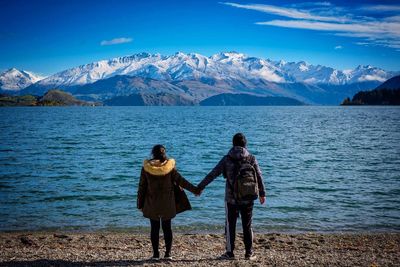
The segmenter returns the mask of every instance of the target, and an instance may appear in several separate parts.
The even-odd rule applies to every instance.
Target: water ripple
[[[177,159],[177,168],[187,179],[197,184],[230,148],[232,135],[240,131],[245,133],[249,141],[249,150],[257,156],[267,187],[267,206],[255,205],[254,224],[256,228],[266,231],[400,231],[400,107],[256,107],[153,107],[45,108],[0,108],[0,230],[47,229],[128,229],[149,225],[136,208],[136,192],[143,159],[149,157],[151,147],[158,143],[165,144],[170,155]],[[188,194],[194,210],[177,216],[174,223],[178,228],[207,229],[223,229],[224,215],[224,179],[220,177],[207,187],[200,199]]]

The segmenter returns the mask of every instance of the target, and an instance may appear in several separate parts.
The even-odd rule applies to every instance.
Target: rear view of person
[[[144,161],[139,182],[137,198],[137,207],[143,212],[143,216],[150,219],[151,229],[151,240],[153,251],[153,260],[157,260],[160,258],[159,249],[159,240],[160,220],[163,231],[166,249],[164,259],[172,259],[171,254],[172,241],[173,237],[171,227],[171,219],[175,217],[177,213],[176,206],[174,188],[174,184],[186,189],[195,194],[199,193],[198,189],[180,175],[176,168],[174,159],[168,159],[166,153],[165,147],[161,145],[155,145],[152,150],[152,159]],[[186,209],[190,209],[190,204],[187,200]]]
[[[226,219],[225,223],[226,245],[226,253],[221,256],[225,259],[235,259],[234,253],[237,217],[240,215],[242,221],[244,242],[245,246],[245,258],[252,261],[256,258],[253,252],[253,233],[251,225],[254,200],[259,197],[260,203],[264,205],[265,199],[265,191],[261,172],[256,158],[246,150],[247,141],[245,137],[241,132],[233,136],[233,145],[228,154],[224,156],[214,168],[198,185],[199,190],[202,190],[217,177],[222,174],[226,178],[225,193],[225,205]]]

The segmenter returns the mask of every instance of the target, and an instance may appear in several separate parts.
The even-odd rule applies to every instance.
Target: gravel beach
[[[151,244],[147,234],[112,232],[86,232],[82,233],[40,232],[14,232],[12,233],[0,233],[0,266],[80,266],[84,265],[99,266],[132,266],[139,265],[148,266],[152,265],[159,266],[400,266],[400,233],[331,234],[311,233],[292,234],[274,233],[255,235],[255,251],[258,258],[254,261],[244,261],[244,250],[241,236],[237,235],[236,246],[236,259],[232,261],[217,259],[224,251],[224,236],[220,234],[175,234],[173,246],[173,260],[154,262],[148,260],[151,255]],[[163,240],[160,236],[161,252],[163,251]]]

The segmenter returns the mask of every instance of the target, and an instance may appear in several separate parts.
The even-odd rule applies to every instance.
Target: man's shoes
[[[234,260],[235,258],[234,254],[231,252],[227,252],[225,253],[219,257],[221,258],[219,259],[230,260]]]
[[[256,255],[253,253],[246,253],[245,256],[245,260],[253,261],[257,259]]]
[[[166,252],[164,256],[164,260],[172,260],[172,258],[171,254]]]
[[[149,259],[152,261],[159,261],[160,259],[160,258],[159,254],[153,254],[153,256]]]

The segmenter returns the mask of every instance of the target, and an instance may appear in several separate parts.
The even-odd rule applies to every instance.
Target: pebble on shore
[[[254,240],[254,249],[257,256],[255,261],[249,262],[244,260],[244,249],[240,233],[237,237],[235,254],[237,258],[233,261],[221,260],[217,258],[224,252],[225,243],[223,234],[175,234],[173,246],[173,261],[166,261],[152,262],[148,260],[151,255],[151,245],[148,235],[127,232],[123,233],[104,232],[82,233],[17,232],[13,233],[0,233],[0,266],[74,266],[89,265],[112,266],[130,266],[139,265],[176,266],[395,266],[400,264],[400,233],[333,234],[324,234],[314,233],[292,234],[275,233],[265,234],[256,234]],[[161,252],[163,251],[163,240],[160,236]]]

